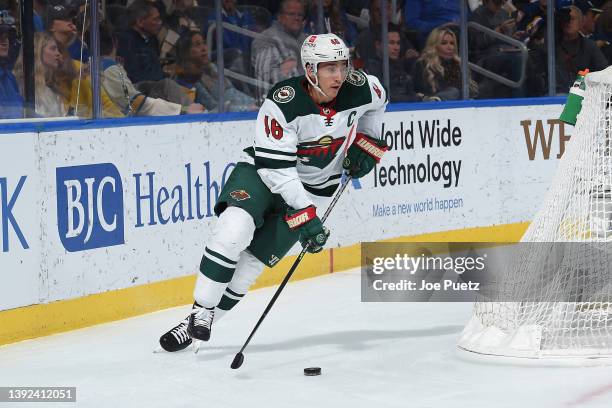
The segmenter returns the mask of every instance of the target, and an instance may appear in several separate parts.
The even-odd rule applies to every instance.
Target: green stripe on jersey
[[[295,158],[298,155],[294,152],[292,152],[294,153],[277,150],[260,147],[255,147],[255,156],[257,156],[257,152],[267,153],[270,154],[284,156]]]
[[[291,168],[296,166],[298,160],[279,160],[255,156],[255,163],[256,169],[266,168],[275,169]]]
[[[333,180],[340,179],[342,176],[342,174],[336,174],[338,175],[333,175],[329,177],[324,181],[320,183],[312,184],[307,184],[307,186],[314,188],[320,188],[317,186],[320,186],[327,183],[331,180]]]
[[[339,186],[339,184],[335,184],[322,188],[314,188],[309,186],[305,184],[303,184],[305,190],[310,193],[318,196],[331,197]]]

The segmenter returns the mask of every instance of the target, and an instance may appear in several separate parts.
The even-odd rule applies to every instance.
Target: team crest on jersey
[[[346,79],[346,81],[356,86],[361,86],[365,84],[366,80],[365,76],[359,71],[352,70],[348,75]]]
[[[230,191],[230,196],[234,199],[238,201],[242,201],[251,198],[251,196],[244,190],[236,190],[231,192]]]
[[[294,98],[295,94],[295,91],[293,87],[289,86],[283,86],[274,92],[273,96],[273,100],[279,103],[286,103],[290,101]]]
[[[322,137],[317,141],[302,143],[298,145],[297,155],[301,162],[321,169],[325,168],[335,157],[345,140],[345,136],[335,139],[331,136],[327,135]]]

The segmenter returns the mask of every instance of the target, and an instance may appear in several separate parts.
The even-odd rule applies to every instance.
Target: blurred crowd
[[[459,41],[460,0],[322,0],[323,20],[319,18],[319,0],[222,0],[223,46],[221,54],[216,48],[216,12],[213,0],[107,0],[100,3],[100,24],[98,36],[100,51],[100,97],[103,116],[172,115],[207,112],[256,110],[271,86],[278,81],[303,73],[299,49],[307,35],[322,31],[337,33],[351,50],[353,67],[383,78],[382,4],[386,6],[390,102],[440,101],[462,99],[464,82],[470,87],[464,93],[471,98],[499,98],[544,96],[549,94],[546,24],[547,7],[554,6],[555,25],[556,93],[566,94],[578,71],[587,68],[594,72],[607,67],[612,59],[612,0],[556,0],[554,5],[545,0],[468,0],[468,61],[494,75],[471,70],[466,82],[462,80]],[[35,100],[33,115],[38,117],[91,116],[93,105],[90,50],[92,46],[88,10],[85,0],[33,0],[34,18],[28,26],[34,29],[34,78]],[[0,119],[24,118],[24,64],[18,0],[0,0]],[[223,55],[224,76],[220,82],[217,57]]]

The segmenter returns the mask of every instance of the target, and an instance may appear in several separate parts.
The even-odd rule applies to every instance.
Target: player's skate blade
[[[193,342],[193,346],[192,346],[194,354],[198,354],[200,347],[203,341],[195,339]]]

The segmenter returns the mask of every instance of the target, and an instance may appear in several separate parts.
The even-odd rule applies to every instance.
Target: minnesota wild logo
[[[365,84],[366,80],[365,76],[359,71],[353,70],[348,75],[346,79],[346,81],[356,86],[361,86]]]
[[[231,192],[230,191],[230,196],[234,199],[238,201],[242,201],[251,198],[251,196],[244,190],[236,190]]]
[[[294,98],[295,94],[295,91],[293,87],[289,86],[283,86],[274,92],[273,96],[273,100],[279,103],[286,103],[290,101]]]
[[[317,141],[302,143],[298,145],[297,156],[302,163],[322,169],[326,167],[335,157],[345,140],[345,136],[335,139],[331,136],[325,135]]]

